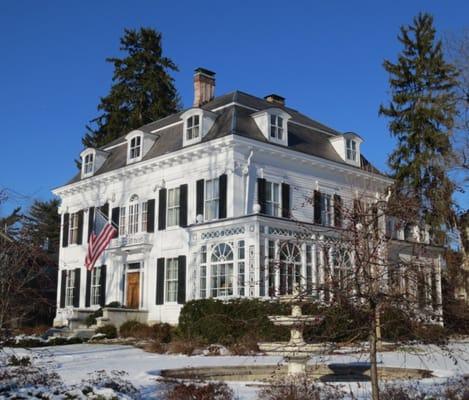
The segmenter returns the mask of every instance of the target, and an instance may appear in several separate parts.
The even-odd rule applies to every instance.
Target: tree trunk
[[[372,396],[372,400],[379,400],[378,370],[377,369],[377,331],[376,316],[375,312],[372,318],[370,333],[369,339],[371,372],[371,382]]]

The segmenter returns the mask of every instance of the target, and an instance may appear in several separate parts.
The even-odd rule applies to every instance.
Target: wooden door
[[[138,272],[127,273],[127,295],[126,304],[128,308],[137,309],[139,308],[140,291],[139,290],[139,281],[140,273]]]

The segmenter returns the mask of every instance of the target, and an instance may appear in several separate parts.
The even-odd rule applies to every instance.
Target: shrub
[[[268,341],[285,340],[289,337],[287,328],[274,326],[268,319],[267,315],[286,314],[290,311],[290,307],[283,303],[263,301],[256,299],[238,299],[225,302],[213,299],[204,299],[191,301],[185,304],[181,311],[179,319],[178,332],[181,337],[187,339],[192,339],[196,338],[209,343],[220,343],[224,345],[232,345],[248,334],[260,341]]]
[[[191,339],[177,339],[168,344],[168,353],[171,354],[182,354],[189,355],[189,356],[193,354],[195,349],[198,347],[202,346],[202,343],[198,341]]]
[[[277,380],[262,389],[259,394],[259,400],[265,400],[337,400],[345,398],[344,394],[334,387],[309,379],[305,374],[301,376],[293,377],[285,377]]]
[[[162,354],[166,353],[168,345],[159,341],[152,340],[143,347],[144,350],[148,352]]]
[[[117,301],[112,301],[114,302],[111,302],[106,305],[105,304],[105,308],[125,308],[121,303]]]
[[[125,338],[131,337],[139,339],[149,338],[151,335],[151,329],[148,325],[135,320],[129,320],[122,324],[119,329],[119,336]]]
[[[232,400],[234,396],[233,390],[225,383],[213,383],[194,385],[196,384],[187,384],[179,383],[170,388],[164,395],[164,400]]]
[[[99,327],[95,330],[95,333],[100,333],[105,335],[107,339],[112,339],[117,337],[117,330],[115,326],[111,324],[106,324],[105,326]]]
[[[19,366],[24,367],[29,366],[31,365],[31,361],[30,357],[26,356],[20,357],[15,356],[17,355],[13,355],[8,358],[8,365],[11,366]]]
[[[387,384],[380,391],[380,399],[385,400],[465,400],[469,399],[469,377],[466,376],[454,379],[450,379],[443,383],[433,385],[425,388],[417,383],[411,383],[404,386],[395,384]]]
[[[247,334],[241,338],[235,343],[229,346],[229,350],[235,355],[251,355],[259,352],[258,341],[253,335]]]
[[[161,343],[169,343],[171,340],[174,334],[174,328],[170,325],[166,323],[156,323],[150,327],[151,329],[151,339],[152,339]]]
[[[111,389],[118,393],[126,395],[134,399],[137,394],[137,390],[133,384],[125,378],[128,374],[126,371],[113,370],[109,373],[104,370],[99,370],[89,374],[89,378],[81,382],[85,387],[82,392],[87,392],[91,393],[93,386],[100,388],[106,388]]]
[[[85,318],[84,322],[87,327],[94,325],[96,325],[97,321],[96,318],[101,317],[103,316],[103,312],[101,308],[89,315]]]

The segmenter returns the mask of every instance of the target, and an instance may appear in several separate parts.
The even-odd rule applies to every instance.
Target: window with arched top
[[[280,272],[280,295],[293,294],[294,286],[301,284],[301,267],[302,263],[301,258],[301,252],[298,246],[288,242],[283,244],[280,248],[279,258],[280,262],[279,266]]]
[[[137,195],[132,195],[129,201],[128,214],[128,233],[130,234],[134,234],[138,232],[139,222],[139,199]]]
[[[213,248],[211,256],[211,293],[212,297],[229,296],[233,295],[233,282],[234,256],[233,249],[229,243],[220,243]]]

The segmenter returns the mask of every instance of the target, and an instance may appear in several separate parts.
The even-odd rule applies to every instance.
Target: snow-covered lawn
[[[58,373],[66,384],[76,384],[89,377],[88,374],[98,370],[122,370],[128,373],[128,379],[138,388],[143,398],[158,399],[164,386],[158,379],[159,371],[163,369],[210,366],[276,364],[281,361],[281,357],[255,356],[185,356],[152,354],[130,346],[118,345],[86,344],[71,345],[41,348],[36,348],[31,350],[19,349],[6,349],[6,351],[21,355],[33,353],[38,356],[37,363]],[[386,352],[379,355],[380,362],[386,366],[430,369],[438,378],[422,380],[422,385],[431,384],[448,377],[469,374],[469,343],[454,343],[450,345],[451,357],[435,347],[423,346],[395,352]],[[311,363],[329,363],[364,362],[368,358],[363,354],[345,354],[312,358]],[[241,383],[229,383],[241,400],[255,398],[257,388]],[[347,384],[346,388],[350,388],[357,394],[366,392],[369,384],[361,382],[360,384]]]

